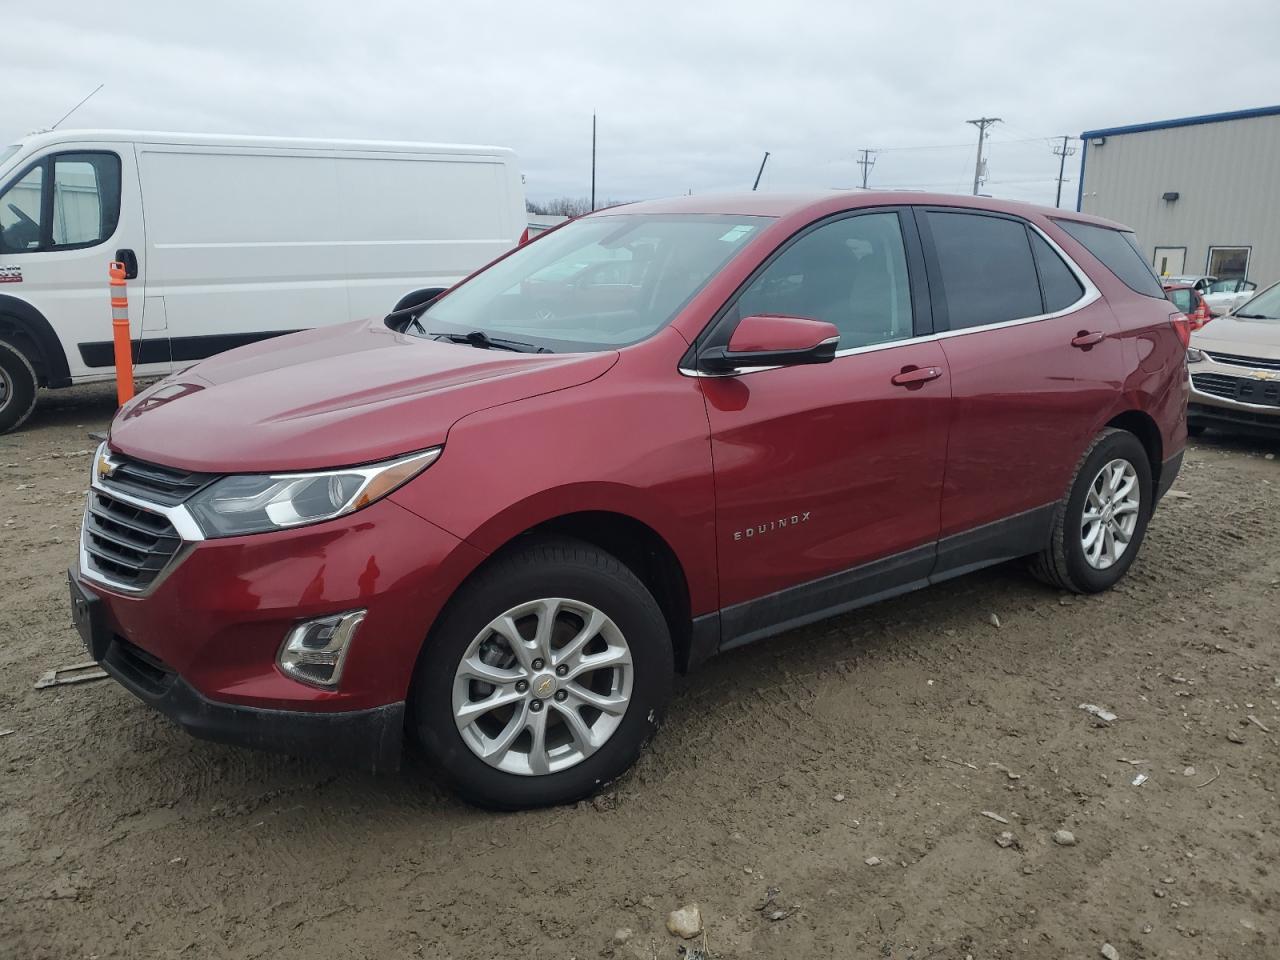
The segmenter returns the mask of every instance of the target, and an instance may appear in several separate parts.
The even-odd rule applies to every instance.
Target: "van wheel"
[[[462,795],[483,807],[515,809],[572,802],[592,793],[628,770],[658,728],[671,693],[674,657],[667,625],[656,601],[631,571],[610,554],[581,541],[561,538],[529,540],[491,563],[461,588],[438,622],[419,660],[411,693],[411,717],[422,748]]]
[[[28,418],[34,409],[37,395],[37,378],[34,369],[26,356],[10,343],[0,339],[0,434],[14,430]]]
[[[1123,577],[1135,559],[1144,537],[1151,511],[1152,486],[1151,467],[1144,447],[1132,433],[1110,428],[1100,433],[1081,459],[1066,498],[1056,508],[1050,545],[1031,561],[1031,571],[1038,578],[1055,587],[1079,593],[1093,593],[1109,589]]]

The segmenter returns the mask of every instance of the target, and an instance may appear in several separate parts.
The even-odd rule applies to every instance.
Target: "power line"
[[[862,158],[856,162],[862,167],[862,188],[866,190],[868,183],[868,177],[870,170],[875,164],[875,150],[861,149]]]

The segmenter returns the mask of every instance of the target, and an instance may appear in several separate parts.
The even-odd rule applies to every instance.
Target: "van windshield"
[[[665,326],[735,253],[773,219],[753,216],[631,214],[595,215],[566,225],[526,245],[448,293],[418,318],[417,327],[425,336],[483,335],[493,342],[505,340],[556,352],[588,351],[617,348],[643,340]]]

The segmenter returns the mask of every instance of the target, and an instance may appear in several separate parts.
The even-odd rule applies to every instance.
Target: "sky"
[[[1053,138],[1101,127],[1280,103],[1280,4],[1273,0],[1233,0],[1228,25],[1208,23],[1203,3],[1094,0],[955,3],[702,0],[486,2],[221,2],[5,2],[5,42],[0,141],[48,127],[100,82],[106,86],[62,126],[494,144],[515,148],[531,200],[588,195],[592,112],[598,115],[597,197],[620,200],[750,189],[764,152],[770,151],[760,190],[849,188],[861,184],[858,150],[877,150],[868,185],[971,193],[977,132],[966,120],[992,115],[985,194],[1053,205],[1058,171]],[[1068,159],[1062,205],[1074,206],[1079,153]]]

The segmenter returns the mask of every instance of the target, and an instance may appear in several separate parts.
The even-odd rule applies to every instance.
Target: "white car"
[[[34,134],[0,151],[0,434],[17,427],[34,408],[37,386],[57,387],[114,377],[108,266],[113,259],[127,266],[130,333],[137,376],[161,375],[223,350],[284,333],[388,313],[400,299],[418,298],[450,285],[515,246],[528,226],[521,179],[513,152],[505,148],[439,144],[309,140],[188,134],[63,130]]]
[[[1239,278],[1227,278],[1213,281],[1202,293],[1211,313],[1215,316],[1225,315],[1253,297],[1257,287],[1256,283]]]

